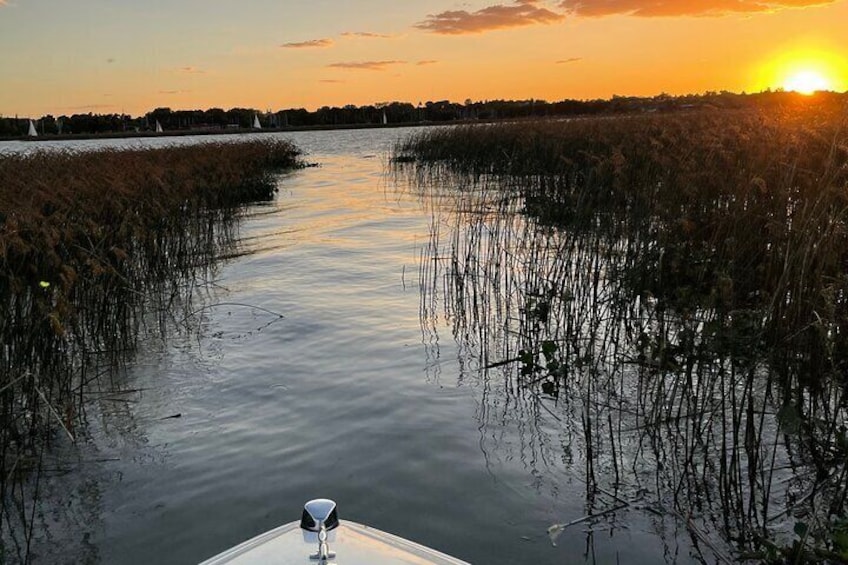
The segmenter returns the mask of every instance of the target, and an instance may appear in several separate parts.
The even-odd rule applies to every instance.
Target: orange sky
[[[241,106],[270,109],[399,101],[514,99],[607,98],[611,96],[698,93],[710,90],[755,91],[808,82],[831,90],[848,91],[848,0],[553,0],[398,2],[394,0],[240,0],[147,0],[143,2],[105,2],[101,0],[0,0],[0,115],[34,116],[82,112],[139,114],[162,105],[176,109]]]

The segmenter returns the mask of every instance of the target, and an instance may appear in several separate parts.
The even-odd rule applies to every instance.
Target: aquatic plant
[[[500,423],[525,417],[534,434],[521,458],[537,462],[557,460],[546,446],[569,445],[566,460],[582,461],[590,515],[603,504],[637,506],[679,519],[700,546],[727,561],[722,540],[739,555],[766,558],[790,538],[796,515],[804,515],[809,534],[798,540],[806,556],[825,551],[832,517],[844,516],[848,473],[848,376],[845,371],[848,354],[848,136],[845,109],[831,100],[795,100],[791,106],[764,111],[710,112],[430,129],[399,144],[397,174],[410,174],[421,188],[422,198],[436,210],[432,242],[422,262],[422,323],[429,328],[441,315],[450,320],[463,347],[476,352],[490,405],[480,413]],[[448,230],[443,215],[446,209],[456,210]],[[552,426],[560,427],[563,438],[550,438]]]
[[[87,412],[100,393],[120,386],[115,373],[134,352],[141,329],[154,330],[189,316],[194,295],[221,255],[232,255],[243,204],[272,199],[277,186],[274,172],[300,166],[298,150],[288,142],[263,140],[257,142],[219,143],[157,149],[45,152],[0,156],[0,308],[4,313],[0,318],[0,496],[0,559],[31,560],[35,515],[46,449],[57,442],[74,442],[84,427]]]

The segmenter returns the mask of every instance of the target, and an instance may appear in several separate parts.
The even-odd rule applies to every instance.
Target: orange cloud
[[[335,68],[351,70],[361,70],[382,71],[393,65],[397,65],[406,64],[406,61],[392,60],[386,61],[373,61],[351,62],[338,62],[327,65],[328,68]]]
[[[88,104],[90,105],[72,106],[68,106],[62,107],[62,109],[75,111],[80,110],[98,110],[112,108],[116,106],[113,104]],[[0,5],[4,4],[0,0]]]
[[[334,43],[333,39],[327,38],[310,40],[299,42],[293,42],[282,44],[281,47],[286,48],[326,48],[331,47]]]
[[[557,59],[556,64],[568,64],[578,62],[584,59],[581,57],[572,57],[566,59],[558,60]]]
[[[384,34],[369,32],[343,32],[340,36],[347,37],[371,38],[386,39],[394,37],[388,34]]]
[[[421,60],[414,63],[418,66],[422,66],[431,65],[439,63],[439,61],[437,60]]]
[[[461,10],[447,11],[430,15],[423,21],[418,23],[413,27],[434,33],[448,35],[474,34],[495,30],[539,24],[551,24],[563,20],[565,16],[541,6],[540,0],[516,0],[510,5],[494,5],[472,12]]]
[[[837,0],[562,0],[560,7],[577,16],[595,17],[622,14],[643,17],[698,16],[718,16],[739,13],[773,12],[790,8],[803,8],[831,4]]]
[[[177,72],[191,74],[205,74],[205,71],[193,66],[187,66],[176,69]]]
[[[334,79],[323,79],[319,80],[320,83],[331,84],[341,84],[346,82],[346,81]]]

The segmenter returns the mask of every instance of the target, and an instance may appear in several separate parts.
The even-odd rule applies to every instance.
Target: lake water
[[[49,535],[40,537],[33,548],[42,562],[155,563],[196,563],[263,531],[299,518],[303,501],[321,496],[337,500],[342,518],[369,524],[478,564],[695,562],[685,524],[632,507],[566,528],[553,547],[547,533],[548,526],[578,519],[598,510],[587,506],[582,458],[573,453],[553,398],[541,406],[525,404],[483,373],[460,328],[422,295],[431,283],[421,279],[432,232],[452,210],[431,205],[387,172],[388,152],[395,140],[412,130],[367,130],[306,132],[283,135],[305,150],[309,161],[320,165],[280,176],[276,201],[249,209],[240,231],[244,254],[221,263],[202,296],[193,332],[172,328],[163,340],[152,330],[117,386],[133,393],[91,404],[89,430],[80,445],[59,447],[51,457],[62,471],[50,475],[44,491],[45,509],[39,517]],[[205,137],[87,142],[90,146],[209,142]],[[14,151],[38,145],[5,143],[0,151]]]

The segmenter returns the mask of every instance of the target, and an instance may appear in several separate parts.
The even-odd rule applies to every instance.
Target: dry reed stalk
[[[75,442],[75,429],[84,424],[89,390],[110,387],[108,379],[134,352],[140,329],[153,322],[165,327],[174,314],[194,312],[192,296],[202,289],[197,280],[209,275],[214,261],[235,244],[241,205],[273,197],[276,186],[273,171],[300,166],[297,149],[287,142],[262,141],[159,149],[5,155],[0,158],[0,322],[0,459],[0,559],[28,559],[35,528],[32,518],[37,507],[42,455],[51,442],[63,440],[53,432],[63,430],[68,441]]]
[[[839,426],[847,417],[845,360],[848,356],[848,146],[842,108],[811,104],[795,111],[712,113],[428,130],[396,148],[405,157],[396,174],[408,174],[432,210],[445,210],[453,197],[454,216],[434,212],[433,238],[422,263],[422,325],[435,329],[437,316],[450,321],[463,350],[478,353],[484,388],[480,417],[498,426],[510,421],[527,431],[534,466],[555,458],[551,446],[569,442],[568,458],[579,452],[589,495],[605,483],[636,489],[646,468],[654,467],[654,496],[687,517],[687,526],[701,537],[716,531],[738,551],[756,552],[773,531],[771,508],[794,504],[797,490],[819,492],[830,512],[845,513],[845,487],[837,480],[848,454]],[[565,438],[553,439],[542,430],[551,399]]]

